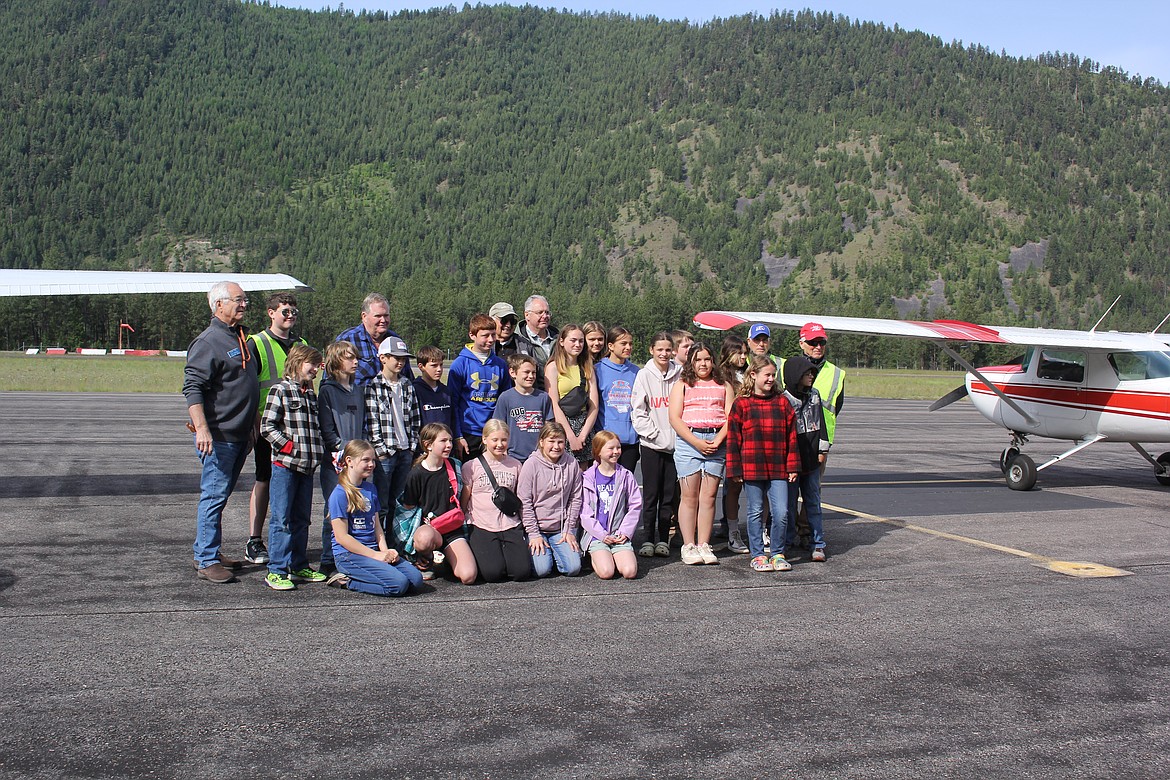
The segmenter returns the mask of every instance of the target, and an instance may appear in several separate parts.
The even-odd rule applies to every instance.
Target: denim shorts
[[[725,444],[721,444],[719,448],[713,455],[705,456],[700,453],[681,436],[676,436],[674,459],[677,475],[681,479],[700,472],[719,478],[724,476],[726,448]],[[707,441],[713,441],[717,434],[693,433],[695,437]]]
[[[627,541],[623,543],[610,545],[599,539],[595,539],[590,542],[587,552],[590,553],[601,551],[607,551],[612,554],[623,551],[628,551],[633,552],[633,546],[631,541]]]

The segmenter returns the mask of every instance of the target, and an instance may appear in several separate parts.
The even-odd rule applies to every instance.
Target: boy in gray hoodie
[[[797,481],[788,490],[788,514],[787,545],[793,548],[798,540],[796,524],[798,495],[802,498],[812,535],[812,561],[823,563],[826,559],[820,491],[821,464],[825,461],[830,447],[822,402],[818,391],[812,387],[814,376],[814,365],[804,354],[785,360],[783,365],[784,395],[795,411],[797,432],[797,441],[801,462],[801,470]]]

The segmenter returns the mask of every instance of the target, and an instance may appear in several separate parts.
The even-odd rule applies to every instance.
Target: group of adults
[[[243,288],[231,281],[215,283],[207,295],[212,317],[208,326],[189,346],[182,390],[186,400],[197,453],[202,466],[193,563],[199,579],[214,583],[230,583],[243,563],[222,554],[222,514],[250,452],[255,445],[256,479],[249,507],[250,537],[243,556],[251,563],[266,563],[263,544],[259,541],[268,506],[268,482],[271,472],[271,453],[256,432],[261,395],[282,376],[285,356],[298,339],[291,335],[299,315],[295,295],[278,292],[265,300],[269,327],[250,337],[242,326],[250,301]],[[544,367],[550,358],[558,335],[546,297],[532,294],[523,304],[522,319],[509,303],[496,303],[488,312],[497,325],[496,353],[502,356],[519,353],[532,356],[538,364],[538,387],[544,390]],[[355,345],[359,358],[354,384],[367,385],[379,372],[378,348],[387,338],[400,338],[390,327],[390,305],[383,295],[371,292],[362,302],[360,323],[336,336]],[[843,400],[844,372],[824,359],[827,342],[823,329],[816,333],[801,333],[801,349],[818,365],[824,366],[817,383],[833,419]],[[749,331],[748,346],[754,354],[768,355],[771,335],[766,325],[756,324]],[[831,438],[834,421],[826,414]]]

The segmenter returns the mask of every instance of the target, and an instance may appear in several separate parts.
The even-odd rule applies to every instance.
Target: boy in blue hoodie
[[[467,455],[465,462],[469,462],[482,453],[482,433],[484,424],[491,418],[500,395],[512,386],[506,362],[493,352],[496,330],[495,321],[486,314],[478,313],[473,316],[469,325],[469,342],[452,363],[448,373],[448,388],[455,403],[457,420],[462,436],[457,443]]]

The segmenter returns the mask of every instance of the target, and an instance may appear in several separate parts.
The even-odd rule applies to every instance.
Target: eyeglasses
[[[825,347],[827,344],[827,340],[822,338],[818,338],[805,342],[809,345],[813,347]]]
[[[242,304],[246,306],[249,302],[247,296],[238,296],[225,299],[231,302],[238,304]]]
[[[299,315],[299,309],[295,308],[284,308],[279,311],[279,314],[284,317],[287,318],[295,317]]]

